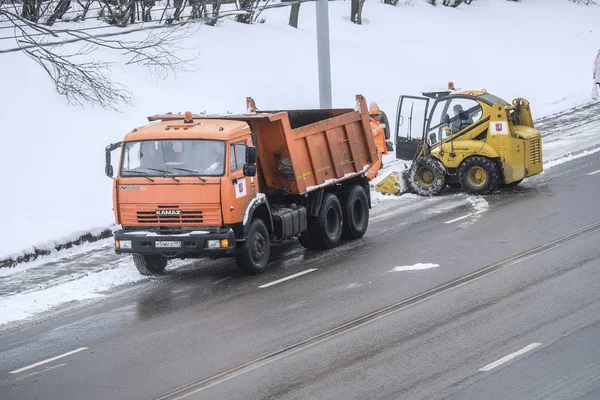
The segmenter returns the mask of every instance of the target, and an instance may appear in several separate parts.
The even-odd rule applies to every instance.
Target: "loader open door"
[[[425,97],[401,96],[398,103],[398,107],[396,117],[396,134],[395,138],[396,150],[396,159],[413,160],[420,143],[423,141],[425,129],[427,124],[427,115],[429,99]]]

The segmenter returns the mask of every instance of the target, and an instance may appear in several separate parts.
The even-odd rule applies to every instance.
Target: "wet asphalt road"
[[[390,205],[373,218],[366,238],[326,253],[305,251],[298,245],[278,246],[270,271],[255,277],[242,276],[229,260],[179,268],[164,277],[117,292],[107,301],[82,306],[14,330],[4,331],[0,338],[0,399],[146,399],[169,392],[200,399],[320,398],[597,398],[600,385],[600,226],[600,174],[586,175],[600,169],[598,153],[554,167],[516,188],[481,197],[471,197],[450,189],[441,197],[420,200],[400,209]],[[488,274],[404,305],[402,301],[494,264]],[[539,346],[489,371],[478,370],[535,342]],[[391,272],[394,267],[433,262],[440,267],[421,271]],[[16,373],[10,372],[83,347],[78,353]],[[258,286],[311,268],[315,271],[269,287]],[[532,249],[526,256],[503,262]],[[382,308],[396,305],[388,314]],[[590,231],[575,233],[588,226]]]

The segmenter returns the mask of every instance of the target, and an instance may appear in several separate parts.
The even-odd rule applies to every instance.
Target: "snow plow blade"
[[[402,194],[406,193],[411,191],[411,188],[409,180],[409,169],[407,169],[401,172],[401,186],[403,189]]]
[[[387,195],[392,195],[399,196],[407,192],[409,188],[408,181],[405,176],[406,170],[401,173],[397,171],[393,171],[383,177],[379,177],[376,182],[372,182],[375,191]]]

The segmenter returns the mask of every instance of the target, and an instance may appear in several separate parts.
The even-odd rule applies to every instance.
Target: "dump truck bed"
[[[282,110],[256,111],[253,100],[248,98],[249,113],[236,115],[193,115],[193,119],[218,119],[239,120],[247,122],[253,133],[253,139],[258,151],[258,162],[262,175],[265,194],[281,193],[286,194],[304,194],[321,187],[329,185],[364,174],[377,159],[377,152],[370,127],[368,109],[364,97],[357,95],[358,110],[351,109]],[[181,119],[176,114],[171,117],[167,114],[148,118],[152,120]]]

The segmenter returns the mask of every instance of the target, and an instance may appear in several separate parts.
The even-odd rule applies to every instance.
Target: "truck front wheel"
[[[236,262],[239,268],[248,273],[257,274],[264,272],[268,263],[270,255],[270,240],[269,233],[264,223],[261,219],[256,219],[251,222],[246,240],[236,251]]]
[[[133,259],[134,263],[140,274],[145,275],[161,275],[164,271],[167,265],[168,261],[164,256],[158,255],[149,255],[133,254]]]

